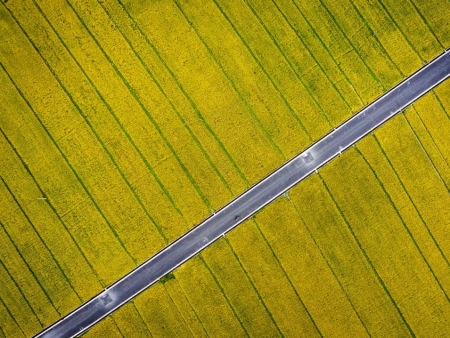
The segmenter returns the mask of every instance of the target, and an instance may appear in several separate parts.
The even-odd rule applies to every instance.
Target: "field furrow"
[[[208,1],[55,0],[0,0],[0,215],[0,337],[31,337],[104,289],[197,224],[445,50],[450,44],[450,3],[445,0],[348,0]],[[422,97],[411,106],[258,213],[86,332],[85,337],[240,337],[449,336],[450,304],[450,192],[450,82],[446,81]]]

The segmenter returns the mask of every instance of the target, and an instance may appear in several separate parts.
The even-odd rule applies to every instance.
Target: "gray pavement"
[[[73,337],[84,331],[169,273],[279,196],[368,134],[430,90],[450,76],[450,51],[448,50],[382,96],[308,148],[232,201],[220,210],[164,249],[108,288],[103,292],[81,306],[65,317],[35,336],[40,338]]]

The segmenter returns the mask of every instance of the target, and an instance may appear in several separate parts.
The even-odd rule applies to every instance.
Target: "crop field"
[[[446,0],[245,0],[0,0],[0,337],[30,337],[82,304],[171,242],[426,63],[450,47],[450,2]],[[86,332],[85,337],[361,337],[450,336],[450,81],[442,84],[247,221]]]

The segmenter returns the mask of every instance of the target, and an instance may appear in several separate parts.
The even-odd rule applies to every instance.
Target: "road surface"
[[[108,288],[103,292],[81,306],[65,317],[35,336],[41,338],[72,337],[78,335],[156,282],[162,277],[196,254],[302,180],[409,105],[414,101],[450,76],[450,50],[448,50],[365,108],[258,183],[164,249]]]

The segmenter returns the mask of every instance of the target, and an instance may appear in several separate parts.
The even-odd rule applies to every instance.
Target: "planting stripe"
[[[286,163],[194,228],[98,295],[34,337],[72,337],[84,331],[156,282],[162,277],[195,255],[252,215],[344,151],[366,135],[370,133],[450,76],[450,50],[448,50],[386,93],[318,141]]]

